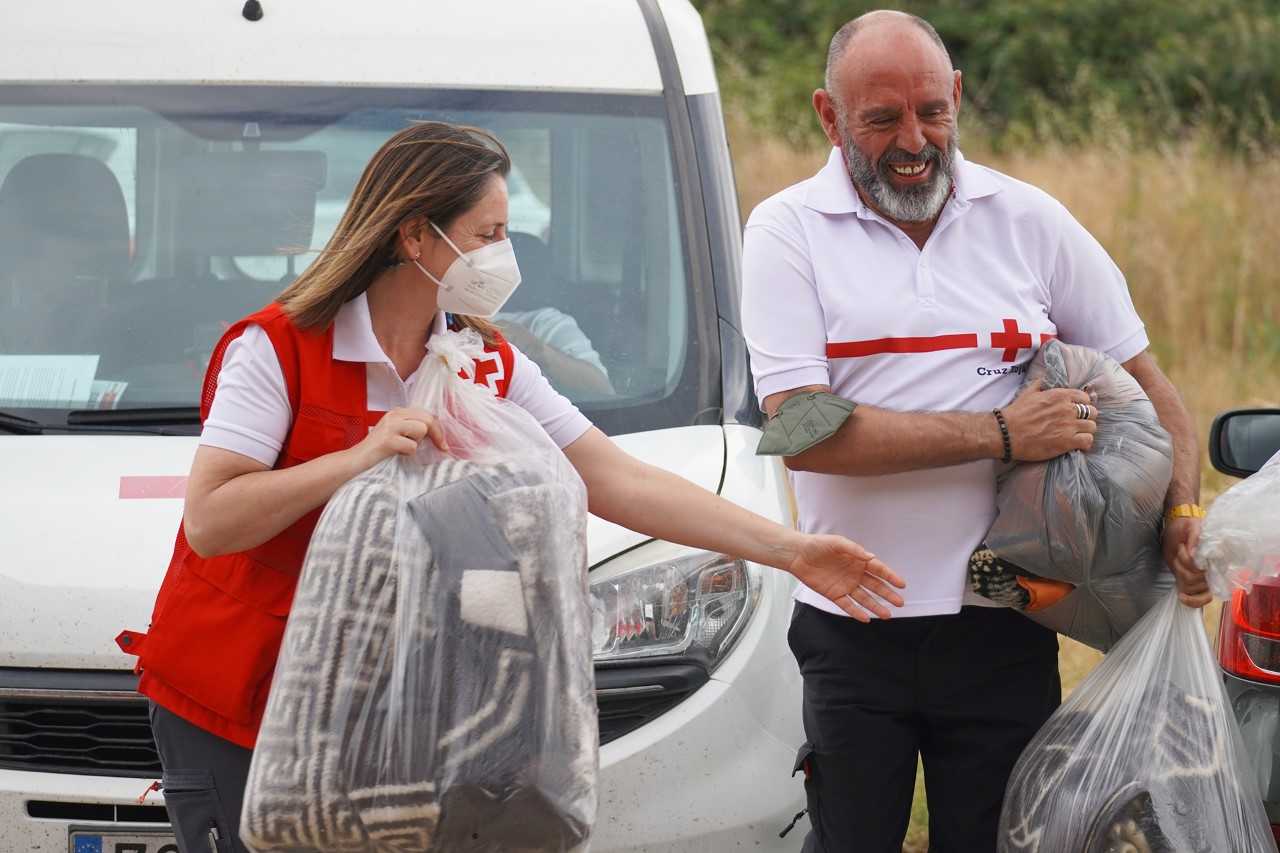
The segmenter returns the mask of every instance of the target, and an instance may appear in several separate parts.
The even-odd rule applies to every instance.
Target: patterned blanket
[[[374,851],[378,853],[445,851],[569,851],[585,844],[594,817],[597,735],[590,650],[585,545],[585,495],[577,477],[549,481],[546,473],[516,464],[482,466],[452,459],[427,466],[392,458],[347,484],[330,500],[313,536],[288,625],[251,771],[242,819],[242,839],[256,851]]]

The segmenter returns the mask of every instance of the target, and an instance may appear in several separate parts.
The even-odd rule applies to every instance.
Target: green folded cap
[[[756,451],[757,455],[792,456],[800,453],[828,438],[839,430],[858,405],[828,392],[809,392],[788,398],[767,423]]]

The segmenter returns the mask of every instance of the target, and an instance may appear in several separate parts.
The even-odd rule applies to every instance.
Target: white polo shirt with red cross
[[[1149,343],[1120,271],[1097,241],[1057,201],[1039,189],[957,156],[954,190],[923,249],[859,199],[837,148],[819,173],[762,202],[750,216],[744,236],[743,321],[758,398],[809,385],[831,385],[833,393],[858,403],[901,412],[989,411],[1011,402],[1039,345],[1053,337],[1097,349],[1122,362],[1143,352]],[[992,604],[967,591],[967,561],[994,521],[997,461],[987,461],[869,478],[792,471],[802,531],[841,534],[862,543],[907,580],[906,605],[895,617],[956,613],[963,604]],[[844,611],[802,585],[795,598],[833,613]]]

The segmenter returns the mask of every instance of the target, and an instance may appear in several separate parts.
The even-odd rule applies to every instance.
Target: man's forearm
[[[612,395],[614,390],[607,376],[589,362],[571,356],[551,345],[545,343],[538,352],[537,360],[541,362],[547,375],[570,392],[583,392],[601,395]]]
[[[793,470],[857,476],[883,475],[962,464],[983,459],[999,459],[1003,454],[1003,444],[997,423],[992,414],[963,412],[931,413],[897,412],[860,405],[834,435],[802,453],[786,458],[786,465]]]
[[[1166,499],[1166,507],[1189,503],[1198,503],[1200,492],[1200,455],[1198,434],[1194,422],[1177,390],[1148,354],[1144,353],[1124,365],[1134,376],[1147,394],[1155,409],[1161,425],[1170,433],[1173,443],[1173,475]]]

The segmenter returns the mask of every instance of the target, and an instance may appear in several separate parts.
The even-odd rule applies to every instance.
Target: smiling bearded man
[[[833,151],[822,171],[763,202],[751,215],[744,237],[743,320],[758,395],[771,419],[760,451],[784,455],[805,532],[840,533],[862,542],[907,579],[906,605],[889,621],[858,622],[814,591],[800,586],[788,640],[804,677],[803,716],[807,740],[796,762],[805,773],[811,825],[805,851],[898,853],[907,827],[918,760],[924,760],[932,851],[974,853],[993,850],[1006,780],[1023,747],[1060,702],[1056,636],[1026,618],[966,590],[968,559],[995,519],[995,476],[1003,463],[1044,460],[1092,446],[1097,411],[1080,390],[1033,388],[1018,396],[1022,375],[1040,346],[1055,337],[1106,353],[1124,365],[1144,388],[1174,441],[1174,475],[1165,501],[1164,554],[1187,604],[1207,603],[1207,584],[1189,556],[1198,535],[1199,454],[1194,427],[1177,393],[1147,352],[1148,340],[1121,273],[1102,248],[1061,204],[1034,187],[965,160],[957,146],[962,76],[929,23],[898,12],[872,12],[845,25],[831,40],[825,86],[812,101]]]

